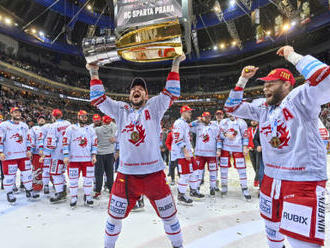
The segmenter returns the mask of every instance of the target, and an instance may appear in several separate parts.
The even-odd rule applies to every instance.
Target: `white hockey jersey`
[[[307,79],[307,82],[291,91],[278,107],[269,106],[265,103],[265,99],[258,99],[250,103],[242,101],[243,97],[243,90],[236,88],[230,94],[225,105],[226,111],[232,112],[234,116],[255,120],[259,122],[261,143],[263,150],[263,159],[265,166],[265,174],[270,177],[281,180],[302,181],[318,181],[327,179],[327,166],[326,151],[319,132],[318,123],[318,119],[321,108],[320,106],[330,101],[330,67],[309,55],[302,58],[298,63],[296,67],[299,72]],[[280,144],[277,148],[272,146],[270,142],[272,138],[272,127],[277,127],[273,129],[280,140]]]
[[[92,154],[97,155],[97,137],[94,128],[90,126],[86,126],[82,127],[78,124],[73,124],[68,127],[63,138],[63,153],[64,157],[69,157],[70,162],[90,162]]]
[[[220,142],[217,141],[220,139],[220,129],[216,124],[211,122],[207,125],[200,121],[194,121],[190,124],[191,128],[190,131],[196,134],[196,138],[195,153],[196,156],[211,157],[216,157],[216,153],[217,149],[221,149]]]
[[[180,118],[174,122],[172,132],[173,139],[172,140],[172,144],[171,149],[172,147],[171,153],[171,157],[172,161],[176,161],[174,160],[179,159],[185,158],[183,150],[184,146],[189,151],[191,158],[193,155],[192,150],[192,146],[190,140],[191,139],[190,132],[190,125],[182,118]]]
[[[49,124],[46,124],[42,126],[33,126],[29,131],[29,141],[31,148],[31,152],[34,154],[39,154],[40,150],[40,147],[43,147],[44,133],[44,131],[48,125]]]
[[[30,150],[30,147],[28,135],[29,129],[26,123],[23,122],[15,123],[10,120],[0,123],[0,152],[5,153],[6,160],[10,160],[23,158],[27,157],[27,151]]]
[[[64,156],[63,155],[63,137],[67,128],[72,124],[68,121],[64,120],[58,120],[54,123],[50,124],[44,143],[44,153],[47,157],[47,155],[51,155],[52,159],[63,160]]]
[[[100,80],[91,80],[91,100],[92,104],[97,106],[101,111],[107,115],[112,116],[116,121],[118,132],[118,136],[120,151],[120,162],[118,171],[124,174],[133,175],[150,174],[164,169],[165,165],[162,159],[159,145],[160,137],[160,123],[164,114],[171,104],[173,100],[180,96],[180,88],[179,73],[171,72],[168,77],[165,88],[160,95],[153,97],[147,101],[146,105],[137,110],[131,107],[128,103],[115,101],[110,98],[105,96],[104,88]]]
[[[222,141],[222,149],[226,151],[233,152],[243,152],[243,146],[248,146],[248,134],[247,130],[248,128],[246,122],[242,119],[237,118],[233,121],[228,118],[221,120],[220,127],[220,137]],[[233,135],[234,139],[233,139],[226,137],[226,134],[230,134]]]
[[[47,123],[49,124],[44,124],[41,128],[40,126],[39,135],[37,141],[36,146],[39,151],[44,151],[44,149],[46,145],[46,139],[49,128],[50,130],[51,124]]]
[[[325,146],[326,147],[327,147],[329,140],[329,133],[328,131],[322,122],[320,118],[318,122],[319,131],[321,138]]]

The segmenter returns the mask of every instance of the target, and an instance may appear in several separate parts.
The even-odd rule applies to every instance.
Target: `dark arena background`
[[[131,2],[158,4],[163,1],[81,0],[0,0],[0,157],[2,161],[0,199],[0,247],[7,248],[88,248],[115,247],[104,245],[105,231],[116,227],[108,222],[108,206],[112,183],[103,171],[108,171],[115,181],[124,151],[137,148],[124,148],[120,140],[123,136],[120,126],[121,120],[91,104],[90,96],[97,93],[90,92],[91,71],[86,70],[86,52],[83,48],[85,40],[97,37],[117,37],[136,28],[124,30],[116,28],[118,3],[127,4]],[[330,188],[328,183],[321,198],[317,202],[322,209],[313,210],[324,217],[323,230],[325,245],[305,242],[307,246],[295,246],[286,239],[279,246],[269,240],[269,232],[275,231],[266,226],[260,215],[259,206],[271,208],[271,202],[260,201],[260,182],[258,170],[264,147],[253,142],[254,128],[250,119],[242,119],[246,126],[239,145],[248,149],[242,158],[246,165],[245,178],[236,169],[236,158],[229,158],[233,165],[225,176],[221,170],[220,153],[216,158],[216,177],[208,167],[200,169],[197,193],[204,196],[193,195],[194,186],[188,187],[186,195],[193,199],[193,204],[180,204],[180,188],[183,173],[169,168],[179,166],[166,143],[169,135],[176,132],[175,122],[182,117],[191,129],[188,140],[192,143],[192,153],[196,152],[198,132],[192,131],[194,123],[203,123],[209,111],[212,124],[219,123],[217,141],[225,143],[220,120],[229,118],[225,105],[231,90],[235,88],[246,65],[259,68],[246,85],[242,102],[251,102],[264,96],[265,82],[257,79],[266,76],[277,67],[292,71],[296,88],[310,82],[291,62],[276,53],[282,46],[291,46],[297,54],[312,56],[326,65],[330,65],[330,0],[163,0],[170,5],[162,8],[156,6],[158,13],[165,14],[189,2],[188,21],[182,36],[190,51],[180,65],[180,97],[171,99],[170,106],[163,115],[160,124],[154,132],[159,138],[159,153],[163,159],[167,184],[171,190],[183,239],[183,247],[167,240],[166,222],[158,217],[145,194],[143,204],[140,200],[123,223],[121,233],[116,243],[116,248],[167,248],[174,247],[197,248],[241,248],[324,247],[330,247]],[[57,118],[84,126],[97,135],[99,149],[109,149],[110,161],[97,176],[97,169],[104,154],[97,153],[97,160],[90,184],[92,189],[88,200],[86,175],[81,176],[73,187],[72,177],[67,166],[62,167],[63,191],[58,191],[55,186],[57,181],[52,176],[52,164],[61,159],[47,156],[47,149],[55,149],[63,137],[50,134]],[[172,66],[172,60],[141,63],[118,58],[111,63],[100,64],[98,75],[103,83],[106,96],[114,100],[130,103],[131,83],[134,78],[141,77],[146,83],[149,99],[163,91]],[[321,166],[329,168],[330,160],[330,103],[329,99],[319,110],[319,132],[314,132],[308,137],[313,141],[315,136],[326,148],[311,154],[311,158],[326,156]],[[7,160],[23,142],[26,146],[24,152],[32,152],[31,165],[23,170]],[[28,130],[23,134],[17,134],[23,141],[16,145],[7,145],[11,125],[17,124]],[[50,163],[50,174],[45,174],[44,164],[38,170],[34,163],[39,163],[39,156]],[[187,120],[181,115],[187,111],[184,105],[193,109],[191,119]],[[134,132],[129,136],[136,144],[143,134]],[[112,128],[113,133],[100,133],[97,126]],[[73,189],[77,187],[77,204],[72,204]],[[330,87],[329,67],[323,83]],[[314,226],[311,232],[300,236],[300,240],[315,234]],[[19,122],[15,123],[15,112],[21,113]],[[88,116],[87,124],[80,121],[81,116]],[[130,108],[129,104],[119,110],[123,113]],[[49,193],[46,189],[44,178],[48,178]],[[260,147],[260,159],[256,159],[257,147]],[[306,212],[297,209],[297,218]],[[308,147],[316,145],[301,139]],[[30,180],[33,188],[22,184]],[[225,114],[218,121],[216,113]],[[154,150],[147,150],[142,154],[146,156]],[[65,153],[65,140],[60,153]],[[222,149],[214,146],[214,154]],[[314,225],[317,220],[311,219],[309,225]],[[141,157],[142,152],[137,150],[136,157]],[[247,188],[242,186],[242,180],[247,182]],[[110,146],[104,145],[105,136]],[[132,27],[131,18],[126,25]],[[176,142],[171,140],[172,150]],[[297,151],[297,157],[305,151]],[[60,110],[61,116],[57,113],[54,109]],[[84,145],[80,137],[80,147]],[[306,149],[306,153],[316,151]],[[148,12],[138,14],[147,16]],[[166,94],[171,94],[167,87]]]

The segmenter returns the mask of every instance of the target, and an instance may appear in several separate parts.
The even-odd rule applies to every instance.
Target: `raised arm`
[[[330,102],[330,67],[324,63],[313,57],[309,55],[303,56],[295,52],[293,47],[289,46],[284,46],[277,51],[277,54],[283,57],[294,65],[295,65],[297,70],[303,75],[306,80],[306,84],[302,86],[302,88],[294,98],[293,102],[300,106],[302,106],[309,115],[314,118],[318,118],[320,111],[320,106],[329,102]]]
[[[259,108],[258,104],[255,103],[257,102],[250,103],[244,102],[243,99],[243,92],[246,85],[249,79],[253,77],[255,75],[259,68],[257,67],[251,66],[247,66],[242,69],[241,75],[237,83],[235,88],[231,91],[227,100],[224,107],[225,111],[233,114],[234,116],[247,119],[255,120],[259,121]]]
[[[91,77],[90,86],[90,98],[91,104],[97,107],[104,113],[107,115],[115,117],[113,118],[117,120],[119,120],[118,119],[121,103],[117,101],[113,100],[105,95],[105,90],[102,82],[99,78],[99,68],[97,65],[87,64],[86,67],[89,72]]]

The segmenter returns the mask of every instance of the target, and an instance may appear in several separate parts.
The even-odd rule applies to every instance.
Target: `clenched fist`
[[[290,55],[293,51],[294,53],[294,48],[291,46],[287,45],[282,47],[277,51],[277,55],[285,57],[285,59],[288,59],[289,53]]]
[[[242,71],[241,73],[241,77],[248,79],[252,78],[256,73],[258,71],[259,67],[251,66],[245,66]]]

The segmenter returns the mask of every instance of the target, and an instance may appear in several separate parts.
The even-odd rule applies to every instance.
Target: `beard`
[[[132,100],[131,103],[134,107],[140,107],[144,104],[144,100],[142,100],[140,101],[136,103],[135,104]]]
[[[85,125],[87,122],[87,120],[84,120],[78,119],[78,123],[81,124]]]
[[[100,123],[94,123],[94,126],[97,127],[102,126],[102,125],[101,121]]]
[[[276,90],[274,93],[273,91],[272,97],[268,100],[267,98],[266,103],[269,105],[279,105],[283,99],[283,95],[281,90],[280,89]]]
[[[13,117],[13,120],[16,121],[20,121],[21,119],[21,117]]]

